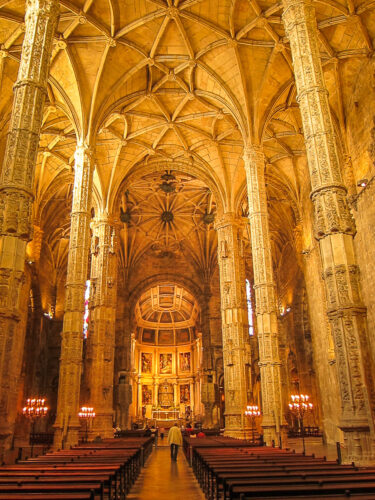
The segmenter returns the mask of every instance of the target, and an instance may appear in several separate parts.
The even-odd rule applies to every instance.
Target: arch
[[[149,277],[138,283],[133,290],[130,291],[129,296],[129,307],[132,315],[135,306],[143,292],[148,289],[157,284],[168,284],[172,283],[177,285],[183,287],[193,295],[197,301],[198,305],[202,308],[203,291],[197,283],[191,279],[184,276],[165,273],[160,273]]]
[[[196,162],[191,161],[184,162],[181,160],[174,161],[163,158],[157,158],[147,162],[144,161],[133,166],[129,173],[123,179],[116,189],[114,189],[111,201],[108,205],[108,210],[112,213],[119,209],[119,194],[124,186],[141,177],[150,173],[163,172],[167,169],[183,172],[188,172],[204,182],[214,195],[218,213],[224,213],[227,204],[224,190],[220,183],[219,179],[213,177],[216,175],[212,172],[212,176],[208,173],[210,168],[209,165],[201,165]]]

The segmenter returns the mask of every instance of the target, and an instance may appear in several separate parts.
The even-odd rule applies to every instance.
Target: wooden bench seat
[[[0,484],[0,493],[6,494],[19,493],[33,493],[38,494],[43,492],[53,494],[62,492],[62,485],[56,484],[35,483],[33,484],[7,485]],[[63,487],[63,491],[67,493],[86,493],[92,495],[94,492],[94,498],[100,500],[104,499],[102,483],[98,482],[92,482],[94,483],[80,484],[65,484]]]
[[[66,492],[60,493],[47,493],[41,492],[35,493],[16,492],[12,493],[0,493],[0,500],[95,500],[95,493],[93,492],[85,493],[87,492],[73,493]]]
[[[243,500],[253,498],[261,498],[265,496],[271,497],[283,494],[285,498],[293,497],[304,492],[310,495],[319,495],[323,498],[328,498],[332,494],[345,494],[348,496],[355,493],[363,493],[375,495],[375,481],[366,482],[354,481],[342,483],[340,482],[324,483],[317,485],[309,484],[307,488],[304,484],[289,485],[279,484],[277,486],[267,485],[254,487],[242,486],[235,486],[231,489],[230,498]]]
[[[97,446],[93,443],[85,447],[78,447],[68,450],[63,450],[26,460],[21,461],[16,465],[0,467],[0,500],[6,498],[10,500],[38,498],[49,500],[56,499],[75,500],[110,500],[124,497],[137,477],[141,468],[146,446],[152,445],[152,440],[148,438],[134,439],[129,442],[119,439],[114,447],[113,440],[101,443]]]

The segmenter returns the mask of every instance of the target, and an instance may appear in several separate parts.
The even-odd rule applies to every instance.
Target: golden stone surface
[[[149,352],[171,354],[175,364],[181,349],[180,330],[187,327],[194,369],[180,381],[176,363],[170,376],[176,402],[178,386],[190,384],[190,397],[194,396],[194,414],[208,427],[225,426],[225,434],[241,437],[249,432],[244,410],[250,402],[262,407],[265,441],[284,439],[289,394],[298,390],[310,393],[317,409],[311,424],[321,426],[329,443],[345,442],[348,461],[367,463],[374,461],[375,357],[374,232],[374,68],[375,10],[373,2],[290,0],[280,2],[248,0],[140,0],[87,2],[43,0],[21,3],[11,0],[0,7],[0,154],[2,159],[0,189],[0,451],[3,456],[11,443],[18,411],[24,399],[42,390],[46,395],[56,416],[44,424],[50,432],[54,424],[56,447],[75,445],[82,430],[77,414],[80,405],[94,406],[98,414],[90,433],[110,436],[113,422],[126,429],[143,416],[142,385],[150,386],[155,405],[161,374],[156,371],[143,384],[137,356],[145,346],[139,335],[155,330],[155,343],[149,343]],[[251,281],[255,336],[249,337],[244,279]],[[90,277],[88,340],[82,339],[85,284]],[[193,305],[186,326],[176,328],[188,308],[188,299]],[[142,300],[147,301],[149,317],[142,315]],[[161,291],[165,286],[174,290],[172,299]],[[26,427],[17,421],[15,439]],[[168,324],[161,319],[164,311],[172,319]]]

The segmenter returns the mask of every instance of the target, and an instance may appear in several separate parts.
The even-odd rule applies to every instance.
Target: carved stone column
[[[137,385],[138,391],[138,403],[137,408],[138,408],[137,412],[138,418],[142,418],[142,409],[143,405],[142,396],[142,381],[141,376],[138,376],[138,381]]]
[[[21,366],[12,362],[11,352],[15,343],[19,343],[19,349],[23,350],[24,332],[19,332],[20,312],[20,293],[24,277],[24,268],[26,245],[32,237],[31,217],[33,197],[32,191],[37,153],[45,99],[53,37],[57,23],[59,11],[59,0],[28,0],[26,4],[25,25],[25,32],[17,81],[14,87],[14,99],[11,120],[0,181],[0,455],[5,444],[5,440],[11,435],[13,423],[7,419],[10,407],[16,404],[17,392]]]
[[[201,386],[201,401],[205,409],[204,416],[204,428],[213,428],[212,410],[215,403],[215,388],[213,366],[211,343],[210,326],[210,310],[209,312],[211,294],[210,285],[208,280],[206,280],[201,300],[201,316],[202,340],[203,378]]]
[[[88,379],[89,399],[90,406],[94,408],[96,415],[92,427],[92,433],[94,437],[99,435],[103,438],[113,437],[113,387],[114,365],[115,329],[117,279],[116,239],[113,226],[107,214],[97,217],[93,225],[91,252],[91,272],[90,276],[91,284],[91,323],[90,334],[87,340]]]
[[[347,460],[364,463],[374,457],[373,425],[374,391],[370,372],[365,368],[370,365],[366,360],[366,310],[360,299],[359,272],[354,252],[353,241],[355,226],[347,204],[347,190],[343,184],[336,141],[329,107],[328,94],[324,79],[319,52],[318,37],[315,13],[311,0],[282,0],[285,8],[283,18],[287,34],[290,40],[298,97],[304,130],[305,141],[312,188],[311,198],[314,206],[315,224],[315,237],[319,241],[323,272],[327,298],[327,312],[331,323],[334,339],[342,406],[341,424],[348,453]]]
[[[44,232],[39,226],[33,225],[33,237],[31,241],[27,245],[26,253],[28,260],[34,263],[39,263],[41,251],[43,240],[43,234]]]
[[[254,285],[259,351],[259,360],[262,396],[262,426],[264,430],[264,438],[267,445],[271,445],[273,439],[278,444],[280,428],[284,423],[282,400],[281,371],[281,365],[279,351],[279,341],[273,268],[265,181],[264,174],[265,162],[262,150],[258,146],[245,149],[244,160],[247,179],[252,252],[254,276]]]
[[[218,257],[220,276],[223,346],[225,393],[225,435],[238,438],[244,438],[248,429],[245,414],[246,406],[248,402],[248,386],[247,367],[249,350],[246,346],[249,342],[248,338],[245,287],[241,265],[244,265],[241,253],[242,244],[240,233],[242,221],[236,218],[234,214],[228,213],[215,223],[218,235]]]
[[[116,423],[124,430],[130,428],[130,419],[129,408],[132,403],[132,397],[133,393],[132,382],[134,373],[132,371],[132,359],[134,359],[134,339],[131,333],[130,323],[129,292],[127,288],[127,278],[122,274],[120,269],[118,269],[117,290],[117,308],[115,334],[116,339],[115,358],[115,380],[117,389],[115,393],[116,411]],[[137,414],[136,405],[134,402],[134,413]]]
[[[54,448],[67,448],[78,443],[80,424],[78,414],[79,410],[82,363],[84,299],[88,268],[88,257],[90,245],[90,217],[94,163],[91,150],[85,145],[77,145],[75,156],[75,172],[71,221],[68,264],[65,301],[65,310],[62,337],[57,412],[57,416],[55,424]]]

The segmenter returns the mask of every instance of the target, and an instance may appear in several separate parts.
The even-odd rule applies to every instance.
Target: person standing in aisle
[[[177,461],[178,448],[182,445],[183,441],[182,434],[180,429],[177,424],[178,423],[174,423],[174,424],[170,429],[168,435],[168,444],[170,445],[171,453],[171,460],[173,461]]]

